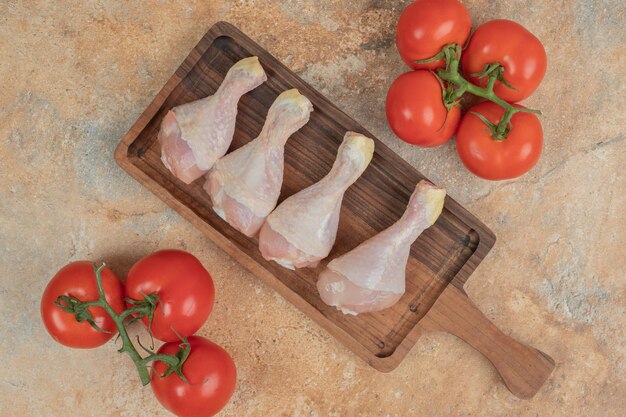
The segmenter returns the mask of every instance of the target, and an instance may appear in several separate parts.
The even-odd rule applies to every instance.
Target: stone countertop
[[[38,307],[43,287],[58,268],[74,259],[106,260],[122,277],[136,259],[159,248],[181,248],[196,254],[213,275],[218,293],[214,313],[200,332],[230,350],[239,368],[238,390],[221,416],[347,417],[464,416],[623,416],[626,409],[625,215],[624,88],[626,7],[623,1],[465,0],[475,25],[497,17],[519,21],[545,43],[550,67],[541,88],[524,104],[542,109],[545,144],[543,158],[529,174],[507,182],[488,182],[469,175],[457,158],[453,142],[435,149],[418,149],[396,139],[387,126],[383,112],[385,92],[393,78],[406,70],[394,47],[394,26],[407,1],[381,0],[353,1],[155,1],[151,2],[4,0],[0,4],[0,309],[4,323],[0,329],[0,416],[63,416],[70,409],[79,416],[168,416],[147,387],[142,389],[130,360],[116,353],[113,341],[96,350],[71,350],[54,343],[41,324]],[[550,354],[558,364],[553,376],[533,400],[521,401],[509,393],[492,367],[481,355],[449,334],[425,334],[397,370],[386,375],[373,370],[296,309],[236,263],[166,205],[123,172],[113,161],[114,147],[208,28],[218,20],[231,21],[305,79],[489,225],[499,237],[495,247],[468,282],[467,291],[489,318],[510,335]]]

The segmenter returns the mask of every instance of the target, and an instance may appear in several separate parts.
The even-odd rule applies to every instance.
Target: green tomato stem
[[[116,313],[106,299],[103,287],[101,272],[105,266],[104,262],[98,267],[94,262],[94,270],[99,297],[96,301],[83,302],[73,297],[59,296],[55,304],[63,310],[76,315],[78,319],[81,313],[84,317],[87,307],[100,307],[104,309],[114,322],[118,330],[122,345],[118,352],[127,352],[135,365],[143,385],[150,384],[151,378],[148,367],[151,362],[158,361],[165,363],[168,367],[166,374],[170,374],[174,372],[186,381],[182,371],[182,366],[189,354],[190,348],[186,338],[182,338],[181,348],[176,355],[158,354],[148,351],[149,355],[145,358],[141,356],[131,341],[126,328],[125,319],[134,314],[152,316],[154,308],[149,307],[151,303],[137,302],[135,306],[125,310],[119,314]],[[90,313],[87,318],[96,330],[103,331],[95,324]],[[146,296],[150,301],[159,300],[155,293]],[[151,306],[155,306],[154,301]]]
[[[144,367],[152,362],[157,361],[161,361],[167,365],[171,368],[176,368],[179,363],[179,359],[172,355],[164,354],[152,354],[142,359],[142,364]]]
[[[496,128],[496,136],[499,137],[506,138],[506,130],[509,125],[511,119],[516,109],[514,108],[510,108],[512,109],[507,109],[504,114],[501,118],[499,123]]]
[[[141,381],[144,386],[150,383],[151,378],[148,369],[144,364],[144,360],[138,352],[131,341],[121,316],[117,314],[106,300],[103,288],[101,274],[102,269],[106,266],[103,262],[98,268],[94,263],[94,268],[98,289],[100,306],[109,314],[118,329],[120,337],[122,341],[122,348],[118,351],[127,353],[133,361],[139,374]]]
[[[438,56],[442,55],[446,57],[446,69],[437,69],[437,74],[439,78],[455,86],[457,90],[453,97],[455,99],[460,98],[466,92],[485,99],[497,104],[503,108],[505,112],[494,131],[493,137],[498,140],[502,140],[506,138],[507,130],[513,115],[519,112],[541,114],[540,110],[536,110],[516,107],[497,96],[494,92],[494,85],[500,75],[500,71],[492,68],[488,73],[488,79],[486,87],[481,87],[474,84],[465,79],[459,72],[459,65],[462,53],[462,47],[456,44],[452,44],[444,47]]]
[[[496,77],[489,77],[486,87],[485,87],[488,93],[493,93],[495,83],[497,79]]]
[[[98,301],[90,302],[86,302],[82,303],[83,307],[87,308],[89,307],[96,306],[101,307],[101,304],[99,300]]]
[[[126,319],[129,316],[136,314],[141,314],[145,313],[145,307],[141,306],[139,307],[133,307],[125,310],[121,313],[120,313],[119,317],[122,321]]]

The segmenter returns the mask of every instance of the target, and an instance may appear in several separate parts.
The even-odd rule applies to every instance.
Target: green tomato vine
[[[453,106],[459,106],[458,100],[467,92],[495,103],[506,111],[496,126],[482,115],[475,113],[489,128],[494,140],[505,140],[511,128],[511,117],[518,112],[540,114],[542,113],[538,110],[516,107],[497,96],[494,92],[495,81],[500,81],[508,87],[514,89],[504,78],[504,67],[498,63],[489,64],[479,73],[470,75],[488,79],[485,87],[478,86],[465,79],[458,69],[462,53],[462,47],[457,44],[450,44],[443,47],[439,53],[431,58],[415,62],[419,64],[423,64],[443,59],[446,67],[437,69],[436,74],[439,79],[448,83],[448,87],[443,89],[443,99],[445,106],[449,109]]]
[[[127,353],[134,363],[136,367],[143,385],[149,384],[151,380],[149,369],[151,362],[160,361],[168,365],[168,370],[161,377],[175,373],[185,381],[186,379],[182,372],[182,367],[190,352],[190,345],[186,338],[181,338],[180,350],[174,355],[158,354],[142,345],[138,336],[137,341],[139,345],[148,355],[143,358],[134,345],[127,331],[127,326],[142,317],[148,317],[150,323],[159,300],[157,294],[145,294],[142,301],[128,299],[124,300],[133,306],[118,314],[113,309],[106,299],[102,283],[101,271],[106,266],[103,262],[99,267],[94,262],[94,273],[97,284],[99,297],[96,301],[83,302],[75,297],[67,296],[59,296],[54,304],[63,310],[75,316],[78,322],[86,321],[95,329],[101,332],[108,333],[96,324],[88,307],[100,307],[104,309],[114,322],[119,332],[119,337],[122,341],[122,346],[119,350],[120,353]]]

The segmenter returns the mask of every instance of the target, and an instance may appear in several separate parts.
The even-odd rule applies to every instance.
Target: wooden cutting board
[[[394,222],[401,216],[416,183],[424,177],[410,165],[244,34],[228,23],[219,22],[208,31],[122,140],[114,155],[121,167],[197,227],[226,252],[277,291],[373,367],[381,371],[390,371],[397,367],[424,331],[445,331],[460,337],[482,353],[496,366],[507,386],[515,395],[525,398],[533,396],[555,368],[553,360],[541,352],[516,342],[498,330],[469,299],[463,290],[464,283],[495,243],[495,236],[486,226],[451,198],[446,197],[444,210],[435,225],[425,231],[413,245],[407,267],[406,293],[396,305],[381,312],[348,317],[321,302],[315,286],[318,274],[329,260],[348,251]],[[270,105],[282,91],[295,87],[313,103],[314,109],[309,122],[288,140],[285,151],[285,172],[280,201],[319,180],[329,171],[345,132],[351,130],[373,138],[376,144],[374,158],[364,174],[345,194],[336,243],[328,259],[316,269],[289,270],[261,258],[257,238],[249,238],[233,229],[213,212],[209,196],[202,189],[202,178],[189,186],[175,179],[161,162],[157,135],[162,118],[172,107],[208,96],[215,92],[230,67],[239,59],[257,55],[268,76],[268,81],[241,99],[231,152],[258,136]]]

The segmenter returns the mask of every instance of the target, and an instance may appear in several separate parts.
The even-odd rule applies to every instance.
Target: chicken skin
[[[241,97],[268,79],[257,57],[249,57],[239,61],[231,67],[222,83],[214,95],[175,107],[167,113],[162,122],[158,137],[161,148],[161,159],[165,166],[180,180],[188,184],[207,173],[216,161],[226,153],[233,139],[237,112],[237,105]]]
[[[405,292],[405,272],[411,246],[423,231],[434,224],[442,211],[446,192],[423,179],[417,185],[409,201],[406,211],[398,221],[388,228],[367,240],[349,252],[331,261],[320,275],[317,285],[318,290],[323,301],[347,314],[355,314],[377,311],[390,307],[398,301]]]
[[[313,107],[310,101],[295,89],[291,89],[280,94],[270,108],[263,128],[258,137],[217,161],[208,175],[204,188],[211,197],[214,210],[233,227],[250,237],[256,235],[267,217],[275,207],[279,197],[283,180],[284,160],[284,149],[287,139],[308,122]]]
[[[374,148],[373,140],[355,132],[347,132],[339,148],[336,159],[329,173],[320,181],[286,199],[269,215],[260,232],[259,247],[264,259],[275,261],[285,267],[291,269],[315,266],[330,253],[336,238],[341,205],[345,191],[359,178],[372,159]]]

